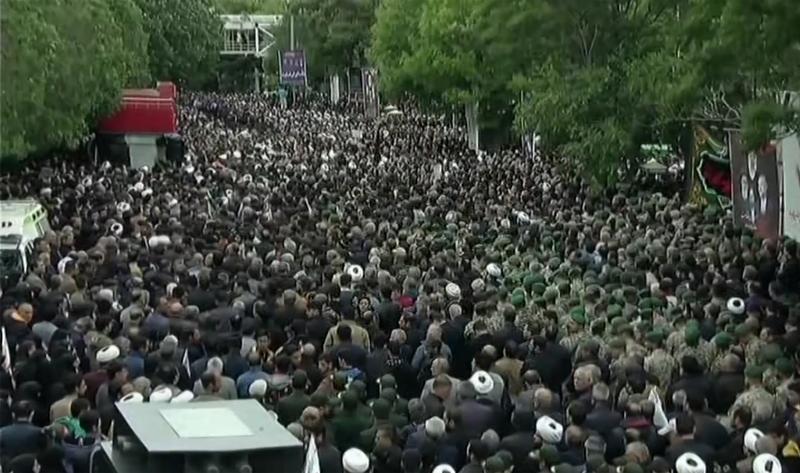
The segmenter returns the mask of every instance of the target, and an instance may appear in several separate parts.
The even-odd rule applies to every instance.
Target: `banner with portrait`
[[[730,150],[734,216],[734,223],[738,225],[746,225],[755,228],[756,233],[763,238],[777,239],[780,234],[780,196],[781,192],[778,174],[776,147],[772,144],[764,146],[761,150],[746,152],[742,140],[741,133],[737,131],[731,131],[729,137]]]
[[[362,82],[364,101],[365,115],[370,118],[378,118],[380,111],[380,102],[378,84],[378,74],[377,69],[371,68],[364,68],[362,71]]]
[[[713,205],[725,208],[731,204],[731,171],[729,147],[726,141],[727,135],[724,131],[717,129],[710,129],[698,125],[694,127],[691,167],[687,172],[691,177],[689,201],[700,206]]]
[[[285,51],[281,56],[280,67],[281,83],[294,86],[304,86],[307,82],[307,67],[305,54],[303,50],[295,50],[293,51]]]
[[[784,206],[783,213],[783,234],[800,242],[800,139],[797,134],[793,134],[785,137],[778,142],[778,151],[783,172],[783,186],[784,190],[783,201]]]

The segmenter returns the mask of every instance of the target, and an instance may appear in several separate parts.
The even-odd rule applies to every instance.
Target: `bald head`
[[[539,388],[534,394],[534,409],[539,410],[545,409],[549,409],[553,406],[554,396],[552,391],[546,388]]]

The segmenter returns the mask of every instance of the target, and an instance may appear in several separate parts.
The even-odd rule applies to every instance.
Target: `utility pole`
[[[294,21],[294,15],[290,13],[290,50],[295,50],[295,40]]]

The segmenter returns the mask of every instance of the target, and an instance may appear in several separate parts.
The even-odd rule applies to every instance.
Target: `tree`
[[[143,54],[144,37],[138,9],[130,0],[54,0],[46,2],[29,2],[22,0],[5,1],[2,19],[2,146],[0,154],[20,157],[32,152],[65,145],[74,145],[89,132],[89,123],[112,112],[117,105],[122,87],[140,81],[146,68],[146,58]]]
[[[370,40],[370,29],[374,20],[375,0],[294,0],[289,3],[288,13],[294,15],[296,47],[306,50],[310,75],[317,79],[352,68],[366,65],[365,53]],[[288,37],[289,22],[284,20],[284,37]]]
[[[286,4],[285,0],[214,0],[215,9],[220,12],[228,14],[282,14],[286,9]]]
[[[151,76],[157,80],[172,80],[183,86],[194,88],[206,86],[214,81],[222,42],[222,24],[210,0],[136,0],[144,16],[144,24],[149,36],[148,48]]]
[[[660,132],[654,110],[654,98],[663,92],[658,88],[663,84],[652,75],[641,76],[655,57],[669,58],[663,49],[667,36],[676,26],[679,1],[667,0],[605,0],[587,5],[579,0],[543,0],[536,20],[547,33],[548,42],[546,58],[543,63],[534,64],[520,83],[525,100],[517,106],[517,126],[522,129],[534,129],[541,135],[544,148],[565,155],[597,185],[604,186],[618,178],[618,170],[637,157],[641,144],[653,140]]]

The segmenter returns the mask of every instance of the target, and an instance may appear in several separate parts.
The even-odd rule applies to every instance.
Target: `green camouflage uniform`
[[[685,329],[686,328],[682,327],[674,331],[667,337],[666,346],[667,351],[677,358],[676,355],[681,348],[686,345],[685,340]]]
[[[766,344],[761,340],[752,336],[749,340],[744,350],[746,364],[757,364],[759,361],[759,355]]]
[[[776,402],[775,397],[768,392],[763,386],[754,386],[741,393],[731,407],[729,413],[729,417],[733,419],[733,414],[738,408],[743,407],[749,408],[752,415],[752,423],[757,424],[765,422],[771,419],[775,412]]]
[[[673,357],[663,349],[657,348],[644,359],[644,368],[646,372],[655,377],[658,381],[658,385],[665,393],[672,380],[673,375],[677,367],[677,363]]]

